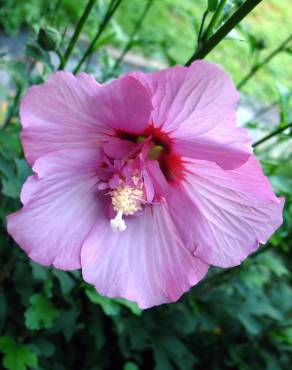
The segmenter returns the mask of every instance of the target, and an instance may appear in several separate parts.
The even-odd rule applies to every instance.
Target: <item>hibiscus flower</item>
[[[32,260],[40,264],[66,270],[82,269],[83,279],[94,285],[99,293],[111,297],[121,297],[137,302],[142,309],[176,300],[206,275],[209,266],[230,267],[237,265],[269,238],[282,221],[283,200],[276,197],[252,152],[251,142],[245,129],[236,127],[236,107],[239,96],[230,78],[219,67],[203,61],[196,61],[189,67],[180,66],[149,74],[135,72],[103,85],[97,83],[93,77],[83,73],[75,76],[68,72],[58,72],[52,75],[47,83],[30,88],[21,105],[22,141],[26,158],[35,173],[24,184],[21,194],[23,208],[8,217],[8,231]]]

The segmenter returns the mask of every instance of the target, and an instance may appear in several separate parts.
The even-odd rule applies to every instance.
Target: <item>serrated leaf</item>
[[[42,293],[38,293],[31,296],[29,300],[31,306],[26,310],[25,315],[25,326],[31,330],[37,330],[43,328],[51,328],[55,320],[58,316],[58,311],[55,307],[47,297],[47,296]]]
[[[3,366],[8,370],[25,370],[28,368],[36,368],[38,365],[38,359],[36,355],[29,346],[25,345],[21,345],[17,344],[13,338],[9,336],[2,336],[0,339],[0,351],[4,354],[3,359]]]

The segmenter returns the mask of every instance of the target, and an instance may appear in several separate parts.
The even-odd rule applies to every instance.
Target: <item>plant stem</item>
[[[284,126],[277,129],[261,139],[255,142],[253,145],[254,148],[260,145],[266,141],[270,139],[275,136],[284,131],[288,128],[292,127],[292,122]]]
[[[217,23],[227,1],[228,0],[221,0],[221,1],[218,6],[212,17],[210,22],[205,32],[204,31],[203,39],[207,40],[211,34]]]
[[[64,69],[72,52],[75,45],[78,39],[82,29],[92,9],[96,2],[96,0],[89,0],[85,9],[82,15],[79,20],[73,35],[62,59],[59,66],[59,70]]]
[[[262,0],[246,0],[230,18],[207,40],[202,45],[190,58],[185,65],[187,66],[191,64],[194,60],[198,59],[202,59],[216,47],[222,40],[236,25],[240,23],[242,19],[248,15]]]
[[[292,40],[292,34],[286,39],[275,49],[261,62],[253,66],[248,74],[238,83],[237,88],[239,89],[243,87],[253,76],[256,72],[264,66],[274,57],[279,53],[285,50],[286,45]]]
[[[15,114],[17,108],[19,103],[23,88],[19,85],[17,88],[16,93],[13,99],[13,102],[10,108],[9,109],[7,116],[4,123],[2,127],[2,129],[4,129],[9,125],[11,120]]]
[[[119,66],[123,60],[128,51],[131,49],[133,42],[133,41],[143,22],[147,14],[150,9],[151,5],[153,4],[153,0],[148,0],[144,9],[141,15],[137,21],[127,43],[118,59],[116,60],[114,65],[113,67],[113,71],[115,71]]]
[[[198,33],[197,42],[197,48],[199,48],[200,47],[203,31],[206,18],[207,17],[209,13],[208,8],[204,13],[201,21],[200,28]]]
[[[73,72],[75,74],[79,71],[82,65],[89,56],[91,55],[95,45],[101,35],[117,9],[120,4],[122,0],[111,0],[111,2],[104,17],[94,38],[85,52],[82,57],[78,64],[75,68]]]

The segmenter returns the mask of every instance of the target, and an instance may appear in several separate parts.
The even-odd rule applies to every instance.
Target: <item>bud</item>
[[[49,27],[45,27],[47,28],[42,28],[39,30],[38,37],[38,43],[44,50],[49,51],[54,51],[58,49],[60,45],[61,41],[61,37],[59,33],[56,29]]]

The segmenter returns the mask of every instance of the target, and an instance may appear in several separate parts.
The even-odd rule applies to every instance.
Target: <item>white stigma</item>
[[[138,211],[142,209],[142,204],[144,197],[144,191],[142,190],[142,186],[132,187],[128,185],[122,185],[116,189],[111,192],[112,202],[113,208],[117,213],[115,218],[111,219],[110,222],[111,227],[114,232],[120,231],[121,232],[126,230],[126,224],[122,217],[124,216],[132,215]]]
[[[116,214],[115,218],[111,219],[110,222],[111,228],[113,232],[122,232],[126,230],[126,224],[122,217],[123,215],[122,211],[120,211]]]

